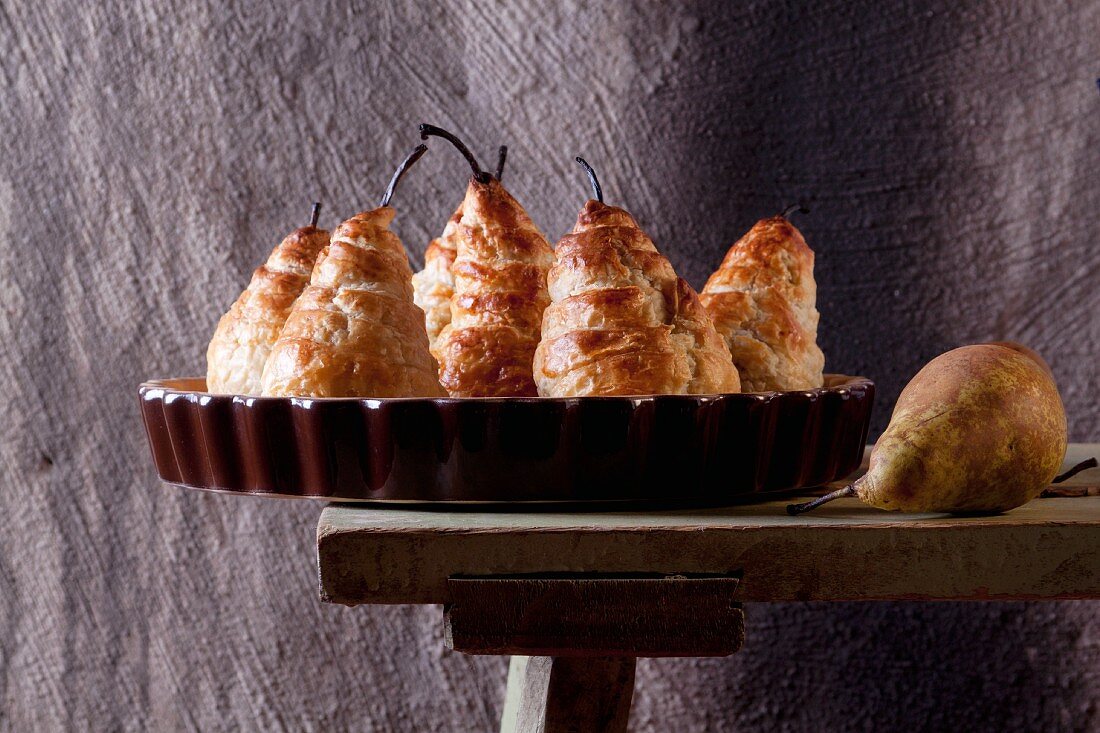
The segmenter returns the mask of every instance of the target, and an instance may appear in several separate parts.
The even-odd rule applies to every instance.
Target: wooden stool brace
[[[445,606],[445,642],[448,648],[468,654],[512,655],[501,730],[510,732],[625,731],[632,697],[636,657],[727,656],[739,650],[744,641],[744,616],[740,605],[732,599],[738,583],[737,577],[708,575],[656,575],[606,576],[587,574],[550,574],[543,575],[448,578],[447,585],[451,602]]]

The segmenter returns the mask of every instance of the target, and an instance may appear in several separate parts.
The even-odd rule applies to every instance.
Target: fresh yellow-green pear
[[[900,394],[888,426],[872,450],[868,472],[848,487],[808,503],[787,507],[790,514],[802,513],[840,496],[855,496],[871,506],[889,510],[970,514],[1003,512],[1021,505],[1038,496],[1054,479],[1067,451],[1067,425],[1065,411],[1049,369],[1037,354],[1019,345],[981,344],[961,347],[940,355],[921,369]]]

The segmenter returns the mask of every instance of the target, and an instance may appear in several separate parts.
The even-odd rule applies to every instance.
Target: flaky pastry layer
[[[329,240],[329,232],[312,227],[304,227],[292,232],[271,253],[265,264],[255,270],[248,286],[219,321],[207,350],[207,390],[214,393],[260,395],[263,368],[296,300],[308,284],[315,260]]]
[[[816,285],[813,274],[814,254],[798,230],[784,216],[776,216],[759,222],[729,249],[720,267],[711,276],[700,294],[703,303],[727,345],[740,374],[744,391],[796,390],[816,388],[823,385],[824,356],[816,341],[819,316],[816,306]]]
[[[438,383],[436,362],[429,353],[422,312],[414,303],[409,262],[402,243],[388,228],[396,212],[388,206],[357,214],[334,230],[330,243],[317,258],[309,285],[295,304],[265,366],[262,379],[264,396],[350,397],[437,397],[446,395]]]
[[[452,238],[457,250],[453,266],[454,288],[450,303],[450,318],[432,348],[440,366],[440,381],[451,397],[535,396],[537,392],[532,373],[532,360],[539,340],[543,310],[549,302],[545,279],[553,258],[553,250],[521,206],[495,178],[485,182],[471,179],[461,210],[463,214]]]
[[[601,395],[697,394],[739,392],[740,384],[732,359],[692,288],[680,278],[627,211],[592,200],[585,204],[572,231],[559,242],[547,281],[551,303],[544,313],[541,339],[534,358],[535,377],[540,395],[554,397]]]

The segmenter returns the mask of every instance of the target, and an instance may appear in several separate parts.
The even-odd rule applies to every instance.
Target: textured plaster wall
[[[930,357],[964,341],[1022,339],[1048,356],[1063,388],[1074,440],[1100,439],[1100,319],[1100,94],[1100,2],[1063,2],[571,3],[398,2],[348,6],[325,3],[92,3],[16,0],[0,4],[0,513],[0,730],[491,730],[499,715],[506,663],[443,652],[438,608],[324,608],[317,600],[312,538],[319,506],[191,494],[161,486],[153,476],[135,406],[135,385],[145,377],[199,373],[212,325],[271,246],[321,198],[327,224],[374,201],[421,119],[459,129],[486,160],[502,141],[512,150],[506,181],[553,239],[567,229],[586,192],[571,156],[582,152],[599,168],[609,200],[629,206],[691,283],[699,287],[730,242],[759,218],[798,200],[813,210],[798,221],[818,255],[822,340],[831,370],[871,375],[881,387],[876,432],[905,379]],[[744,653],[722,660],[642,661],[632,722],[634,730],[1094,730],[1100,727],[1100,604],[752,605]],[[458,201],[466,174],[456,155],[438,143],[398,195],[398,229],[416,259]]]

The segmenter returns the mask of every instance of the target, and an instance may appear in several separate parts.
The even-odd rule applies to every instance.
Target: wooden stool
[[[1059,488],[1081,487],[1079,498],[1041,498],[1006,514],[989,517],[899,514],[870,509],[854,499],[840,499],[807,516],[789,517],[784,510],[788,500],[721,508],[601,513],[434,511],[332,505],[324,509],[317,529],[322,600],[342,604],[445,604],[445,644],[463,653],[512,655],[502,731],[623,731],[627,723],[637,657],[720,656],[736,653],[745,638],[741,603],[828,600],[931,600],[1100,598],[1100,496],[1094,495],[1100,472],[1094,468]],[[1071,446],[1067,466],[1100,451],[1094,446]]]

